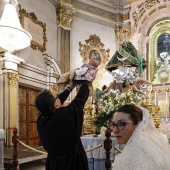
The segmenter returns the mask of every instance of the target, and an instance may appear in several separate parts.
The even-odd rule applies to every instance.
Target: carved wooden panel
[[[38,138],[37,127],[35,123],[29,123],[29,138],[32,138],[30,139],[34,138]]]
[[[20,123],[19,126],[19,135],[20,139],[26,138],[26,123]]]
[[[40,145],[40,142],[37,130],[37,124],[36,124],[39,112],[38,111],[35,106],[35,99],[39,92],[39,90],[34,89],[22,86],[19,86],[19,136],[21,141],[22,141],[28,145]]]
[[[19,89],[19,103],[21,103],[25,104],[26,102],[26,89]]]
[[[20,105],[19,109],[19,113],[23,113],[21,114],[19,114],[19,122],[25,122],[26,120],[26,106],[22,105]]]
[[[37,91],[31,90],[27,92],[29,92],[29,104],[34,105],[36,96],[37,95]]]
[[[29,110],[29,122],[36,122],[37,120],[38,114],[39,114],[38,110],[34,107],[31,107],[30,105]]]
[[[35,140],[29,140],[29,144],[30,146],[34,146],[38,144],[40,145],[40,141],[37,139],[33,139]]]

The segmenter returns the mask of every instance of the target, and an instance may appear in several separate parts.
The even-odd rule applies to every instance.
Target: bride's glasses
[[[112,122],[110,126],[110,128],[112,131],[114,127],[117,127],[118,130],[123,130],[125,127],[129,122],[134,122],[132,121],[121,121],[117,123]]]

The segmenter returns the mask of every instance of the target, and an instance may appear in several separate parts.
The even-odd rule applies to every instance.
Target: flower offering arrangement
[[[101,97],[98,102],[98,104],[99,114],[94,117],[93,119],[94,125],[98,128],[102,127],[103,126],[108,126],[112,118],[114,113],[115,113],[118,108],[126,104],[135,104],[140,105],[142,100],[142,97],[139,95],[135,93],[128,91],[130,92],[125,93],[119,92],[114,93],[116,94],[110,93],[106,93],[103,95]]]

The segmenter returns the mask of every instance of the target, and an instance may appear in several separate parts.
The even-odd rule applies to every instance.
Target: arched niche
[[[156,67],[157,43],[157,41],[158,37],[162,34],[169,32],[170,29],[168,24],[164,25],[165,26],[159,24],[164,22],[161,22],[167,20],[165,21],[170,22],[170,1],[164,0],[151,1],[147,0],[140,0],[142,1],[132,3],[131,8],[130,14],[131,28],[133,31],[133,35],[131,39],[131,41],[143,56],[148,63],[149,63],[145,73],[144,74],[144,78],[145,78],[155,83],[155,84],[159,82],[155,80]],[[159,25],[159,30],[156,29],[158,29],[158,25]],[[165,29],[164,31],[162,30]]]
[[[168,73],[168,66],[170,66],[168,59],[168,55],[170,55],[170,20],[168,22],[168,20],[166,21],[162,21],[156,24],[150,32],[149,37],[150,37],[149,46],[149,50],[148,57],[150,61],[150,68],[149,66],[150,74],[150,79],[153,83],[154,84],[167,83],[169,83],[170,81],[170,76]],[[165,70],[165,75],[167,72],[168,76],[165,80],[161,81],[160,78],[160,74],[164,74],[163,70]],[[166,41],[169,41],[167,45]],[[168,62],[168,65],[166,65],[166,62]],[[166,37],[169,38],[169,40],[167,39],[166,38]],[[169,47],[165,47],[168,45]]]

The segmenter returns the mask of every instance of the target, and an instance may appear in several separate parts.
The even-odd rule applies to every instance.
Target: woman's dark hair
[[[126,81],[127,81],[129,80],[125,80],[122,84],[122,87],[125,88],[126,86]],[[131,86],[132,85],[134,84],[129,82]]]
[[[127,104],[123,106],[118,109],[117,112],[122,112],[128,114],[129,114],[130,118],[134,123],[135,124],[137,124],[137,122],[142,120],[143,112],[140,108],[134,105],[130,104]]]
[[[36,97],[35,101],[35,105],[36,107],[41,113],[46,114],[50,112],[53,112],[54,110],[54,103],[56,99],[55,98],[51,93],[50,90],[44,89],[44,91],[43,89],[37,97]]]

